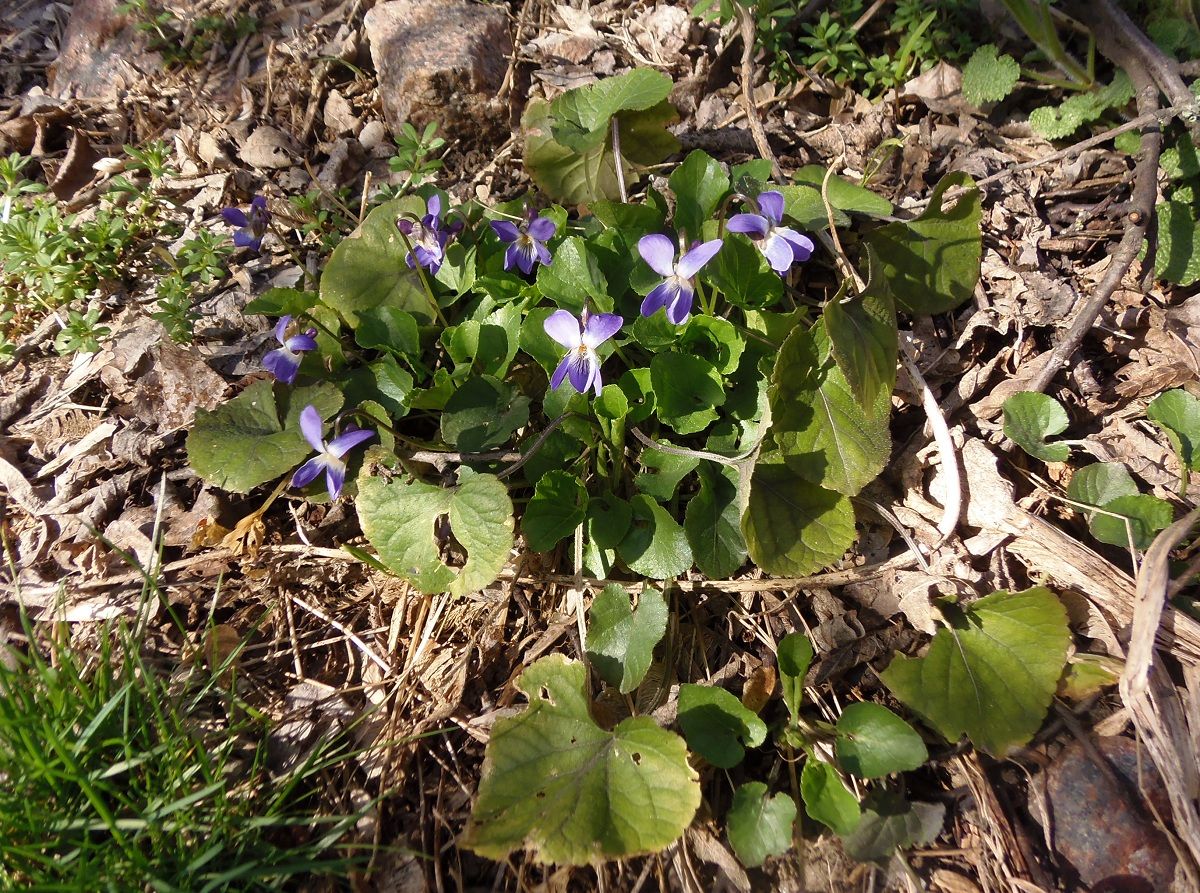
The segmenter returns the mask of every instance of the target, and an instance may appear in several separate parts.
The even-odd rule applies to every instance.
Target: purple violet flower
[[[267,207],[267,202],[265,196],[255,196],[252,200],[248,214],[236,207],[223,208],[220,214],[227,223],[238,228],[233,235],[234,244],[239,247],[247,247],[258,252],[272,217]]]
[[[552,262],[551,254],[545,244],[556,233],[556,224],[547,216],[534,217],[532,210],[526,220],[519,226],[509,221],[492,221],[490,225],[500,239],[509,244],[505,257],[504,270],[510,270],[515,264],[526,276],[532,272],[535,261],[547,266]]]
[[[552,389],[557,389],[567,377],[577,392],[584,393],[591,387],[598,397],[602,390],[602,380],[600,370],[601,361],[596,351],[599,346],[618,332],[624,323],[621,316],[614,314],[589,315],[585,308],[579,321],[569,311],[561,309],[551,314],[544,322],[544,329],[549,336],[566,348],[567,352],[553,373],[550,384]]]
[[[275,337],[282,346],[267,353],[263,359],[263,365],[277,380],[287,384],[293,384],[302,360],[301,353],[317,349],[315,338],[317,332],[315,328],[310,328],[305,331],[287,335],[294,319],[289,314],[280,318],[275,328]]]
[[[784,197],[780,192],[771,190],[760,193],[757,199],[761,214],[740,213],[734,216],[728,221],[728,230],[743,233],[751,238],[762,252],[773,270],[782,275],[786,273],[794,263],[808,260],[815,248],[812,240],[790,228],[780,226],[784,209]]]
[[[437,273],[444,260],[444,249],[450,237],[457,231],[457,227],[449,227],[444,225],[441,218],[441,198],[436,194],[427,199],[427,213],[419,222],[403,218],[396,220],[396,227],[407,236],[412,244],[412,250],[406,259],[408,266],[412,268],[419,264],[433,274]]]
[[[346,465],[342,457],[351,449],[374,436],[376,432],[351,425],[328,444],[323,440],[323,423],[316,408],[310,404],[303,409],[300,415],[300,426],[303,436],[319,455],[309,460],[295,472],[291,482],[292,487],[304,487],[313,481],[321,472],[325,470],[327,489],[331,499],[337,499],[345,482]]]
[[[696,245],[675,262],[675,245],[667,236],[662,234],[650,234],[641,238],[638,243],[638,251],[647,264],[655,271],[666,278],[647,295],[641,306],[641,314],[646,317],[652,316],[661,308],[666,308],[666,315],[673,324],[680,325],[688,320],[695,295],[691,280],[715,255],[721,247],[722,240],[713,240]]]

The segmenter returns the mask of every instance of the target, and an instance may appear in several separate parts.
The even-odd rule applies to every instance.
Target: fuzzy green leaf
[[[674,221],[677,228],[681,230],[689,240],[702,239],[702,227],[713,215],[721,201],[729,191],[729,178],[722,166],[708,154],[700,150],[694,150],[677,166],[668,179],[668,183],[676,198]]]
[[[804,680],[814,657],[814,650],[808,638],[803,633],[790,633],[780,640],[777,646],[777,659],[783,699],[793,722],[799,719],[799,708],[803,701]]]
[[[738,498],[736,470],[726,467],[716,471],[706,463],[700,467],[700,489],[688,502],[684,520],[684,530],[692,550],[696,565],[709,579],[724,579],[729,577],[743,565],[748,554],[740,524],[741,506]]]
[[[634,691],[642,681],[653,660],[653,649],[665,634],[668,612],[666,603],[661,593],[651,588],[644,588],[639,597],[637,610],[632,609],[628,593],[620,585],[610,584],[593,600],[588,614],[587,651],[590,662],[600,677],[624,694]]]
[[[420,218],[425,212],[425,204],[419,197],[409,196],[384,203],[370,212],[354,234],[341,242],[333,252],[321,275],[320,286],[321,301],[340,314],[351,328],[357,328],[361,313],[372,308],[391,307],[410,313],[424,324],[433,323],[433,312],[417,272],[406,265],[407,251],[395,224],[398,217]]]
[[[608,294],[608,283],[595,257],[584,240],[577,236],[569,236],[556,248],[552,264],[539,266],[536,275],[537,290],[560,306],[578,314],[590,297],[594,306],[603,312],[610,312],[613,308],[612,300]]]
[[[527,104],[522,119],[525,167],[537,184],[554,199],[570,205],[606,200],[617,201],[620,197],[615,158],[611,148],[610,128],[607,123],[588,132],[578,126],[579,122],[556,117],[553,104],[534,99]],[[623,165],[627,182],[633,182],[641,170],[650,165],[657,164],[678,149],[678,141],[665,127],[678,117],[675,110],[666,99],[650,107],[618,113]],[[585,147],[578,150],[558,141],[556,134]]]
[[[829,178],[826,193],[830,204],[835,210],[875,217],[892,215],[894,209],[890,201],[867,188],[837,175]],[[810,186],[816,189],[819,197],[826,174],[826,168],[820,165],[806,165],[795,172],[793,178],[796,183]],[[822,221],[827,216],[821,201]],[[796,222],[805,223],[799,216]]]
[[[721,250],[705,267],[700,274],[702,280],[720,291],[731,304],[746,309],[755,309],[774,305],[783,295],[783,280],[771,270],[764,256],[747,237],[736,232],[725,236]]]
[[[1200,231],[1192,207],[1180,201],[1161,202],[1156,208],[1158,223],[1158,243],[1155,258],[1155,274],[1158,278],[1183,286],[1189,286],[1200,280]]]
[[[767,786],[759,781],[741,784],[735,791],[732,804],[726,818],[726,829],[731,846],[741,862],[751,868],[760,866],[768,857],[782,855],[791,847],[794,823],[797,815],[797,805],[787,793],[769,795]]]
[[[653,579],[664,579],[678,575],[690,568],[694,560],[683,529],[668,511],[648,496],[639,493],[631,501],[633,525],[617,547],[618,554],[633,571]]]
[[[1137,495],[1138,487],[1123,464],[1118,462],[1093,463],[1075,472],[1067,488],[1067,495],[1071,500],[1093,506],[1101,506],[1121,496]]]
[[[1092,534],[1100,541],[1127,549],[1131,544],[1138,549],[1147,549],[1157,533],[1174,521],[1173,509],[1170,503],[1148,494],[1121,496],[1106,503],[1100,508],[1109,513],[1115,513],[1118,517],[1099,512],[1091,513],[1089,524]]]
[[[996,592],[962,609],[946,606],[948,625],[938,630],[925,656],[917,659],[898,655],[880,676],[896,697],[920,715],[952,743],[965,733],[977,747],[999,757],[1030,739],[1040,726],[1065,665],[1070,636],[1065,608],[1054,594],[1041,586],[1020,593]]]
[[[680,434],[691,434],[701,431],[717,418],[715,407],[722,405],[726,398],[721,376],[712,363],[698,356],[674,352],[656,354],[651,361],[650,375],[660,419]]]
[[[876,276],[860,296],[847,302],[833,301],[826,305],[823,317],[833,356],[857,403],[869,413],[882,406],[884,394],[889,398],[895,386],[898,348],[898,333],[895,303],[881,278]]]
[[[538,862],[577,865],[659,851],[683,834],[701,802],[698,775],[688,764],[685,742],[647,717],[626,718],[611,733],[599,727],[590,716],[586,693],[586,668],[581,664],[555,654],[540,659],[522,673],[517,686],[529,697],[529,706],[517,716],[497,720],[486,749],[479,791],[462,845],[488,858],[500,860],[523,845],[533,849]]]
[[[729,692],[718,687],[685,683],[679,689],[678,720],[690,748],[713,765],[727,769],[737,765],[745,756],[745,747],[757,747],[765,741],[767,730],[765,723],[755,714],[742,705],[739,699]]]
[[[360,480],[357,507],[361,528],[383,563],[426,595],[447,592],[457,596],[478,590],[494,581],[506,562],[513,543],[512,505],[505,485],[492,475],[472,474],[463,469],[458,486],[445,488],[399,478],[389,481],[376,477]],[[443,563],[440,556],[439,519],[448,515],[451,534],[467,554],[466,564],[458,570]]]
[[[1159,394],[1146,408],[1146,417],[1159,426],[1167,436],[1183,468],[1200,472],[1200,400],[1187,391],[1176,389]]]
[[[945,819],[945,805],[939,804],[907,801],[894,791],[874,791],[863,804],[863,814],[858,826],[842,840],[846,853],[859,862],[873,862],[883,866],[889,862],[897,850],[929,845],[937,836]]]
[[[1070,454],[1068,444],[1046,442],[1048,437],[1062,433],[1068,427],[1069,419],[1065,410],[1059,402],[1053,398],[1037,392],[1020,392],[1009,397],[1003,402],[1004,434],[1030,455],[1047,462],[1065,462]]]
[[[974,105],[980,106],[988,102],[995,102],[1005,99],[1015,87],[1020,75],[1020,67],[1016,60],[1008,54],[999,55],[995,45],[987,44],[977,48],[963,69],[961,90],[964,97]]]
[[[477,376],[469,379],[449,397],[440,420],[441,434],[446,443],[464,451],[474,452],[496,448],[508,442],[515,432],[529,421],[529,398],[516,392],[514,387],[491,376]]]

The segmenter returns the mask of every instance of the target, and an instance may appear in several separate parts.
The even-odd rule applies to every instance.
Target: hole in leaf
[[[632,753],[632,758],[635,764],[639,765],[642,759],[642,755],[636,751]]]

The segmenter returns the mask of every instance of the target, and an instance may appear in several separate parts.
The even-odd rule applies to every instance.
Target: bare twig
[[[741,76],[742,98],[749,126],[760,155],[771,163],[773,179],[781,183],[785,180],[782,171],[774,153],[770,146],[765,129],[758,115],[753,96],[755,25],[753,13],[749,7],[741,4],[735,4],[739,14],[743,47],[741,66]]]

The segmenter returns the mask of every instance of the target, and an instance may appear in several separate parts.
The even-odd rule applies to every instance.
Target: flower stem
[[[399,234],[408,252],[408,257],[412,259],[413,263],[436,318],[444,328],[448,328],[449,324],[444,316],[433,292],[424,268],[417,260],[411,241],[406,233],[397,226],[396,230]]]

